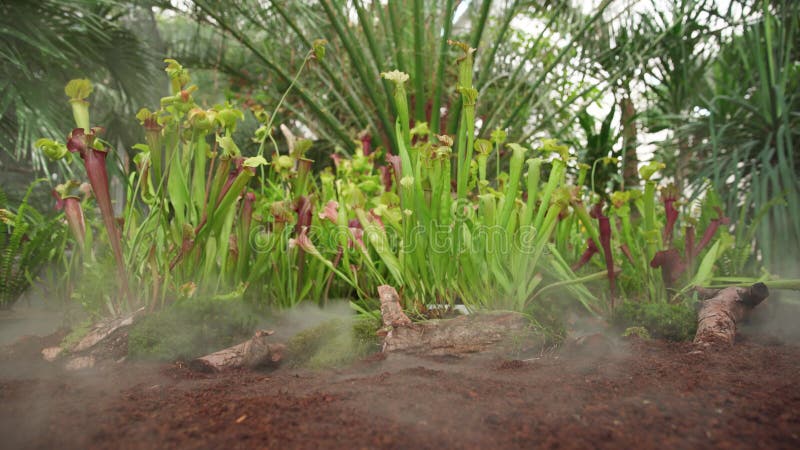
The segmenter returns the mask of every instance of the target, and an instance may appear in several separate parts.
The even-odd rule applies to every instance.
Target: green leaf
[[[699,265],[696,273],[688,285],[689,289],[693,286],[706,286],[710,284],[712,278],[714,266],[720,255],[721,244],[721,240],[717,240],[704,257]]]

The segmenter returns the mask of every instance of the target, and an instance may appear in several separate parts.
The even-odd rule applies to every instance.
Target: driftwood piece
[[[53,347],[49,347],[42,349],[41,353],[44,360],[48,362],[52,362],[56,360],[63,352],[63,348],[59,346],[55,346]]]
[[[769,294],[767,286],[762,283],[757,283],[748,288],[736,287],[730,287],[722,289],[695,288],[702,301],[698,315],[698,328],[694,339],[694,343],[701,346],[707,346],[718,344],[731,346],[734,342],[736,331],[736,323],[742,319],[747,313],[767,298]]]
[[[80,340],[76,346],[68,351],[75,353],[82,352],[91,348],[110,336],[116,331],[122,328],[132,325],[137,318],[144,313],[145,309],[142,308],[126,316],[114,319],[102,321],[95,324],[90,332]]]
[[[85,356],[78,356],[70,359],[65,363],[64,368],[69,371],[77,371],[87,369],[94,367],[96,363],[96,358],[92,355]]]
[[[109,359],[118,360],[120,351],[127,352],[127,329],[146,311],[143,307],[125,316],[102,320],[93,325],[89,332],[75,344],[70,347],[54,346],[41,349],[42,358],[46,361],[53,362],[64,359],[64,368],[71,371],[86,369],[94,366],[98,363]]]
[[[527,339],[528,343],[535,334],[531,333],[529,321],[522,315],[515,313],[495,313],[466,315],[451,319],[432,320],[414,323],[404,314],[399,302],[399,296],[394,288],[385,285],[378,288],[384,327],[386,331],[383,348],[383,352],[403,352],[442,355],[478,352],[505,341],[513,340],[517,345],[520,339]]]
[[[398,293],[393,287],[386,285],[382,285],[378,287],[378,292],[381,304],[380,308],[384,327],[397,327],[410,325],[412,322],[408,316],[404,313],[400,304],[400,298]]]
[[[274,333],[273,331],[259,330],[247,341],[194,360],[189,364],[193,369],[207,371],[215,371],[243,367],[254,369],[259,367],[276,365],[282,360],[285,346],[279,343],[268,343],[268,337]]]

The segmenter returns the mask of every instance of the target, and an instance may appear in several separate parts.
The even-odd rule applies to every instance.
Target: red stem
[[[616,286],[615,273],[613,263],[613,256],[611,252],[611,227],[609,218],[601,213],[598,217],[600,237],[600,242],[603,249],[610,286],[611,298],[611,306],[613,310],[616,294]]]
[[[402,178],[401,163],[401,159],[398,155],[386,154],[386,161],[391,164],[394,174],[395,181],[398,186],[398,194],[399,192],[399,182]]]
[[[387,166],[383,165],[378,167],[383,185],[386,192],[391,192],[392,184],[392,171],[393,169]]]
[[[307,196],[301,196],[297,198],[295,205],[295,211],[297,215],[297,222],[294,231],[295,236],[299,236],[311,226],[313,210],[312,209],[312,205]],[[301,285],[304,270],[305,260],[305,252],[302,247],[298,246],[297,277],[298,285]]]
[[[593,239],[589,238],[586,250],[583,253],[578,261],[572,266],[572,270],[575,271],[579,270],[582,267],[599,251]]]
[[[622,244],[621,243],[620,248],[623,253],[627,258],[631,264],[631,266],[635,264],[631,253],[629,248],[626,244]]]
[[[371,152],[371,135],[367,133],[365,133],[360,138],[362,146],[363,154],[364,156],[368,156]]]
[[[693,252],[693,256],[699,255],[699,254],[710,242],[721,224],[728,222],[728,219],[724,217],[719,218],[711,220],[711,221],[705,231],[701,240],[696,247]]]
[[[327,302],[329,298],[329,292],[333,281],[334,275],[332,271],[328,277],[326,284],[325,290],[323,296],[324,301]],[[343,254],[343,250],[341,246],[339,246],[337,253],[332,263],[334,267],[338,267],[340,261],[341,261]]]

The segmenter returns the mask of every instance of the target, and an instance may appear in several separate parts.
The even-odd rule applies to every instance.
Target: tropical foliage
[[[361,313],[374,314],[376,286],[387,283],[401,289],[407,310],[426,315],[462,303],[471,310],[490,308],[522,311],[541,323],[550,323],[567,306],[606,315],[626,301],[676,305],[691,301],[691,286],[776,278],[783,247],[800,239],[797,154],[798,6],[791,2],[760,2],[758,9],[733,1],[727,12],[707,0],[656,2],[637,12],[624,12],[611,0],[586,8],[566,2],[439,1],[198,1],[147,6],[160,14],[159,30],[166,43],[167,96],[137,103],[129,93],[158,81],[136,59],[154,60],[135,32],[119,25],[121,4],[99,3],[78,20],[75,11],[82,2],[42,5],[76,21],[72,42],[51,61],[74,77],[75,50],[102,31],[128,38],[131,58],[108,70],[97,53],[57,98],[51,91],[37,133],[47,135],[35,145],[86,184],[68,180],[55,189],[70,236],[63,281],[66,293],[94,314],[116,314],[142,306],[154,310],[173,303],[244,301],[260,310],[345,298]],[[39,107],[9,83],[0,90],[15,134]],[[32,40],[12,41],[8,55],[59,43],[52,21]],[[36,68],[18,74],[28,83],[65,84],[67,80],[45,79]],[[650,138],[656,149],[651,158],[639,146]],[[7,227],[20,227],[18,213],[7,213]]]
[[[687,129],[708,138],[696,144],[694,151],[705,156],[699,165],[700,175],[708,177],[718,191],[727,194],[723,197],[725,210],[743,217],[765,215],[764,224],[756,234],[764,260],[777,270],[792,268],[783,266],[787,260],[782,248],[796,248],[800,243],[800,162],[798,158],[800,131],[800,65],[798,61],[798,47],[800,39],[800,6],[795,2],[778,2],[779,8],[772,9],[765,1],[759,19],[745,24],[743,32],[727,44],[711,68],[713,82],[709,99],[704,105],[709,113],[687,124]],[[742,70],[731,71],[729,67],[738,67]]]
[[[104,116],[104,122],[113,130],[113,136],[131,144],[134,137],[126,132],[131,130],[129,118],[134,104],[154,98],[154,90],[151,82],[155,66],[150,47],[139,37],[144,34],[142,24],[136,24],[137,17],[148,12],[133,5],[115,2],[80,0],[36,1],[11,0],[0,3],[0,147],[18,159],[30,160],[35,168],[47,171],[45,161],[38,152],[33,152],[35,139],[43,136],[56,137],[71,124],[56,101],[65,82],[79,75],[105,81],[96,96],[102,106],[98,112]]]
[[[553,140],[543,140],[538,157],[527,158],[528,148],[506,141],[505,133],[497,129],[491,140],[475,139],[473,126],[464,126],[456,136],[431,133],[424,121],[412,127],[406,85],[410,76],[397,70],[382,75],[393,83],[399,155],[370,153],[360,144],[351,158],[335,158],[335,169],[315,175],[305,154],[313,144],[285,130],[288,147],[281,149],[272,137],[272,116],[256,105],[251,112],[262,125],[256,131],[257,155],[244,157],[232,135],[245,113],[226,104],[202,110],[195,102],[189,71],[173,60],[166,60],[173,95],[163,98],[158,111],[142,110],[136,115],[144,127],[147,144],[137,144],[136,170],[131,173],[123,227],[114,219],[109,198],[105,159],[106,145],[99,137],[102,128],[92,127],[86,99],[93,90],[88,80],[72,80],[66,87],[77,126],[64,144],[43,139],[37,143],[51,158],[81,157],[95,197],[116,268],[117,284],[105,305],[113,313],[142,304],[152,308],[174,300],[198,295],[246,299],[262,306],[291,306],[303,300],[326,301],[329,296],[358,298],[365,302],[360,308],[368,310],[378,284],[391,283],[404,291],[408,309],[423,311],[433,304],[452,305],[459,300],[472,309],[501,308],[533,313],[551,310],[560,296],[569,296],[594,314],[609,310],[618,294],[618,271],[624,297],[663,301],[695,284],[710,284],[716,262],[732,245],[716,234],[725,222],[711,193],[701,215],[679,224],[675,188],[666,186],[662,192],[663,209],[657,208],[655,173],[665,165],[654,162],[641,170],[645,191],[620,191],[611,196],[613,206],[605,213],[600,200],[589,212],[583,204],[593,202],[593,191],[582,188],[590,167],[582,166],[574,188],[567,177],[571,150]],[[465,53],[459,64],[458,84],[463,104],[461,123],[473,124],[477,92],[472,83],[472,50],[465,43],[450,42]],[[508,169],[492,181],[487,174],[487,160],[506,146],[512,153]],[[94,258],[86,243],[87,227],[70,226],[86,268]],[[575,275],[596,254],[602,254],[604,270]],[[593,292],[591,282],[608,278],[608,296]],[[584,235],[588,248],[575,262],[576,236]],[[325,57],[318,47],[307,55],[310,60]],[[695,224],[702,226],[702,236],[695,245]],[[630,204],[635,205],[641,219],[632,216]],[[682,240],[673,230],[684,225]]]
[[[310,50],[316,41],[305,30],[312,30],[330,42],[330,57],[316,63],[308,73],[297,81],[282,121],[296,118],[320,137],[352,152],[354,135],[398,152],[393,120],[395,113],[391,84],[377,75],[396,69],[409,74],[410,117],[413,122],[424,121],[434,133],[457,133],[463,105],[456,89],[447,80],[456,74],[455,53],[447,40],[459,40],[478,50],[474,83],[484,100],[475,106],[479,134],[486,139],[496,126],[509,130],[511,140],[528,143],[544,130],[558,129],[571,110],[584,108],[591,102],[593,88],[612,80],[616,73],[599,74],[594,80],[571,81],[564,75],[578,71],[588,60],[578,52],[580,40],[588,38],[610,2],[605,0],[587,16],[573,9],[568,2],[507,2],[502,5],[489,1],[461,3],[450,0],[381,2],[328,0],[321,2],[237,1],[234,6],[208,1],[195,1],[193,12],[201,23],[214,23],[213,30],[199,33],[194,46],[179,45],[180,58],[199,62],[201,67],[215,67],[235,77],[240,96],[263,102],[278,99],[293,79],[292,69],[302,62],[302,53]],[[513,22],[542,23],[543,31],[532,36],[520,32]],[[276,37],[273,29],[284,29],[288,32]],[[219,52],[208,51],[210,45]]]
[[[28,198],[36,182],[30,186],[22,203],[15,208],[10,205],[4,192],[0,189],[0,309],[9,309],[36,280],[40,270],[46,265],[59,259],[64,248],[66,233],[60,222],[60,218],[52,214],[44,215],[28,204]]]

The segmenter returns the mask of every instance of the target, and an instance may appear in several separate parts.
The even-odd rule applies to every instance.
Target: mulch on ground
[[[524,360],[480,353],[461,358],[424,358],[396,355],[370,357],[346,368],[312,371],[282,368],[272,372],[233,371],[213,374],[197,373],[181,365],[132,362],[104,365],[81,372],[65,372],[39,359],[35,338],[0,357],[0,448],[558,448],[733,448],[800,449],[800,347],[765,339],[744,339],[731,349],[692,355],[692,345],[638,340],[622,342],[607,352],[554,351]]]

